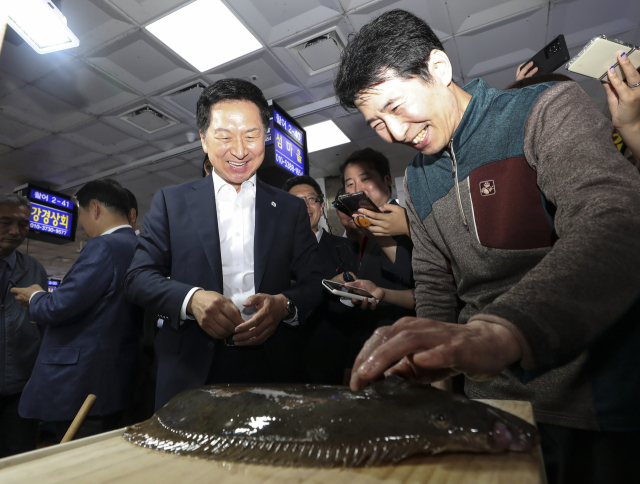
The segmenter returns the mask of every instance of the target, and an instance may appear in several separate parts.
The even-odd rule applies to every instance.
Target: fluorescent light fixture
[[[48,0],[15,0],[4,2],[7,9],[7,22],[38,54],[43,54],[79,46],[79,40],[67,26],[67,20],[52,2]]]
[[[220,0],[197,0],[146,26],[147,30],[201,72],[204,72],[259,49],[263,46]]]
[[[350,142],[350,140],[338,127],[331,119],[314,125],[309,126],[304,128],[307,135],[308,145],[307,143],[308,153],[310,153]]]

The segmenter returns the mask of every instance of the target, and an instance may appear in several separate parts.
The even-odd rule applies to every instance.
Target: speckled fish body
[[[124,434],[126,439],[140,446],[177,454],[209,459],[262,464],[312,467],[357,466],[396,462],[414,454],[451,451],[486,452],[496,453],[506,450],[526,451],[538,443],[538,434],[535,428],[519,418],[481,403],[428,386],[409,383],[394,379],[375,383],[362,392],[352,392],[346,387],[315,385],[274,385],[261,387],[232,384],[202,387],[177,395],[149,420],[128,428]]]

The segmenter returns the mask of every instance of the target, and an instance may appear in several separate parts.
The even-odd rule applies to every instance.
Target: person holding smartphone
[[[406,220],[405,210],[391,198],[391,178],[389,161],[383,154],[370,148],[353,152],[341,165],[340,170],[344,185],[347,194],[363,191],[373,203],[383,211],[390,211],[390,214],[378,213],[363,209],[359,214],[368,216],[373,223],[368,227],[357,227],[363,236],[360,251],[360,264],[357,277],[368,281],[383,290],[406,291],[406,298],[412,298],[414,283],[411,262],[413,244],[408,234],[408,228],[404,227],[402,222],[398,223],[393,219]],[[377,303],[375,316],[367,316],[365,324],[369,336],[376,328],[391,324],[401,317],[416,315],[411,305],[397,305],[388,300]]]
[[[345,369],[350,368],[360,348],[354,348],[351,335],[356,328],[353,313],[353,308],[340,303],[340,299],[323,290],[324,301],[309,315],[307,323],[302,329],[304,333],[301,351],[301,357],[310,383],[343,385],[345,377]],[[281,189],[303,200],[306,205],[311,228],[317,239],[323,279],[333,279],[343,282],[346,276],[350,280],[355,280],[359,262],[358,255],[359,248],[357,242],[348,238],[334,235],[318,225],[323,216],[330,230],[325,212],[324,194],[318,184],[311,176],[296,176],[287,180]]]

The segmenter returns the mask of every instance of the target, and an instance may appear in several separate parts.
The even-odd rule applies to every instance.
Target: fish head
[[[496,453],[508,450],[517,451],[527,451],[539,443],[539,433],[534,426],[513,415],[480,402],[470,400],[464,396],[440,390],[432,386],[401,380],[388,379],[370,387],[370,392],[377,394],[379,398],[389,398],[399,400],[398,404],[407,409],[419,410],[415,434],[429,436],[430,452],[447,451],[467,451]]]

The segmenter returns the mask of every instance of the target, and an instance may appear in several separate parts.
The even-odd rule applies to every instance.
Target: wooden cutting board
[[[43,484],[48,483],[93,483],[172,484],[181,483],[251,484],[258,483],[287,484],[314,484],[318,483],[345,484],[385,483],[402,484],[428,483],[433,484],[513,484],[542,484],[546,483],[539,446],[527,453],[507,452],[499,455],[459,453],[414,457],[395,465],[353,469],[322,469],[278,467],[210,461],[168,454],[139,447],[128,442],[121,436],[124,429],[115,431],[11,457],[0,459],[0,482],[4,484],[15,483]],[[529,402],[486,400],[484,402],[516,415],[534,424],[531,406]]]

